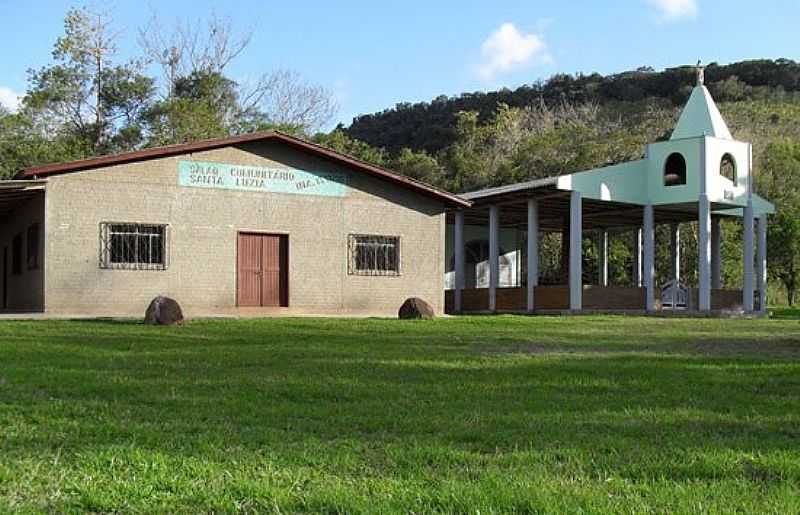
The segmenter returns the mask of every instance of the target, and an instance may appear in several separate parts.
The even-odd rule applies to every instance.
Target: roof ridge
[[[208,138],[195,141],[150,147],[122,152],[101,155],[63,162],[50,163],[25,168],[14,177],[29,177],[37,172],[48,174],[50,169],[59,168],[69,168],[73,166],[87,169],[102,165],[108,162],[114,162],[118,160],[125,162],[139,158],[147,158],[151,155],[171,155],[185,151],[191,151],[194,147],[211,148],[235,143],[268,138],[278,132],[270,130],[227,136],[219,138]],[[95,166],[96,162],[101,164]]]
[[[273,139],[287,143],[315,153],[320,157],[351,166],[361,171],[405,186],[416,191],[462,207],[468,207],[471,203],[458,195],[416,179],[405,176],[399,173],[359,159],[302,138],[274,130],[270,130],[186,143],[175,144],[95,157],[63,163],[57,163],[22,169],[14,179],[35,179],[47,176],[97,169],[98,168],[207,150],[243,143]]]

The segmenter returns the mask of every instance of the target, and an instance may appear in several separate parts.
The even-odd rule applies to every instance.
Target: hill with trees
[[[459,113],[467,111],[478,113],[480,123],[488,122],[494,115],[498,105],[521,108],[541,104],[552,106],[564,103],[575,105],[590,103],[606,106],[614,106],[620,103],[638,103],[644,101],[656,101],[663,106],[683,106],[695,81],[694,66],[681,66],[657,72],[648,67],[607,76],[596,74],[558,74],[545,81],[541,81],[514,89],[503,89],[498,91],[465,93],[457,96],[439,96],[430,102],[402,103],[381,112],[357,117],[346,131],[349,136],[395,153],[405,148],[437,152],[454,143],[458,136],[457,121]],[[773,60],[750,60],[725,65],[711,64],[706,67],[706,85],[719,103],[774,98],[784,98],[800,91],[800,63],[787,59]]]

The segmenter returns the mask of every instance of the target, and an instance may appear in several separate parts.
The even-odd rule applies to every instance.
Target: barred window
[[[102,223],[100,227],[101,250],[100,261],[100,267],[110,269],[145,270],[165,270],[167,266],[167,246],[166,242],[167,230],[167,225],[123,223]]]
[[[400,274],[400,238],[392,236],[368,235],[351,235],[349,237],[349,274],[355,275],[396,276]]]

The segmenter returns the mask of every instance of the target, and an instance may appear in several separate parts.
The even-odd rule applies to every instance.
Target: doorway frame
[[[235,272],[234,277],[235,299],[235,307],[238,309],[285,309],[291,306],[291,286],[290,274],[291,252],[291,237],[289,232],[278,231],[242,229],[238,229],[235,234],[235,251],[234,260]],[[260,306],[241,306],[239,300],[239,243],[241,235],[276,236],[286,240],[286,270],[281,272],[285,277],[285,305],[272,307]]]

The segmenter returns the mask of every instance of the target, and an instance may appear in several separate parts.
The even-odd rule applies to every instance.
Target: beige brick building
[[[468,202],[454,195],[292,137],[270,132],[149,150],[24,170],[14,180],[0,184],[0,256],[2,267],[0,307],[7,311],[37,311],[57,315],[142,315],[151,298],[162,294],[178,299],[189,317],[224,314],[301,314],[394,315],[405,298],[418,295],[432,304],[439,313],[443,312],[445,213],[448,208],[468,206]]]

